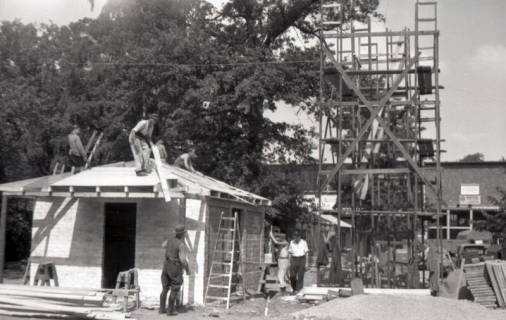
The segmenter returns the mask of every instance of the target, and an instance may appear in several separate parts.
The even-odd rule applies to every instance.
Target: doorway
[[[104,243],[102,285],[103,288],[114,288],[116,283],[117,276],[119,272],[128,270],[135,267],[135,248],[136,226],[136,212],[137,208],[136,203],[105,203],[105,212]]]

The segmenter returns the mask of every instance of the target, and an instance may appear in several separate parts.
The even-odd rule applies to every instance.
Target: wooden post
[[[2,199],[0,215],[0,283],[3,283],[4,271],[5,250],[6,232],[6,224],[7,210],[8,198],[6,195],[2,195]]]

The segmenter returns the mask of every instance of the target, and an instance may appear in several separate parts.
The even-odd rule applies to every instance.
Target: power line
[[[63,66],[67,65],[82,66],[82,67],[105,66],[113,66],[136,67],[206,67],[219,67],[263,65],[279,65],[302,64],[315,64],[319,63],[319,60],[300,60],[298,61],[274,61],[252,62],[219,63],[198,64],[194,64],[164,63],[132,63],[110,62],[90,62],[82,63],[70,62],[66,62],[62,63]],[[42,62],[38,63],[34,62],[30,63],[14,63],[9,64],[13,67],[17,66],[38,65],[42,65],[44,66],[51,65],[51,63],[44,63]],[[56,61],[52,63],[58,63]],[[59,66],[60,69],[62,66]]]

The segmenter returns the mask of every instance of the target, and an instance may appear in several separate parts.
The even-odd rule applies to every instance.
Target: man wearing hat
[[[189,275],[190,273],[186,253],[186,248],[184,243],[185,229],[184,225],[177,225],[175,229],[175,236],[169,237],[162,246],[165,250],[162,274],[161,277],[162,287],[162,291],[160,295],[160,306],[159,313],[163,313],[167,312],[168,315],[178,315],[175,309],[181,286],[183,282],[183,270]],[[168,290],[170,290],[168,309],[165,308],[166,304]]]
[[[129,141],[130,145],[133,155],[135,163],[135,171],[138,176],[143,176],[147,175],[151,172],[150,163],[150,155],[151,151],[150,147],[152,134],[154,126],[158,120],[158,114],[154,113],[150,114],[149,118],[144,120],[139,121],[135,127],[131,131],[129,137]]]

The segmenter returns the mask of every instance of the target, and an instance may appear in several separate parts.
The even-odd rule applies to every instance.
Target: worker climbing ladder
[[[223,213],[222,211],[219,224],[210,268],[204,303],[206,304],[212,301],[226,301],[226,309],[230,308],[230,303],[233,295],[239,293],[238,289],[242,282],[242,269],[240,243],[240,237],[238,217],[238,212],[235,211],[230,214]],[[244,284],[243,283],[242,296],[243,300],[245,293]]]

